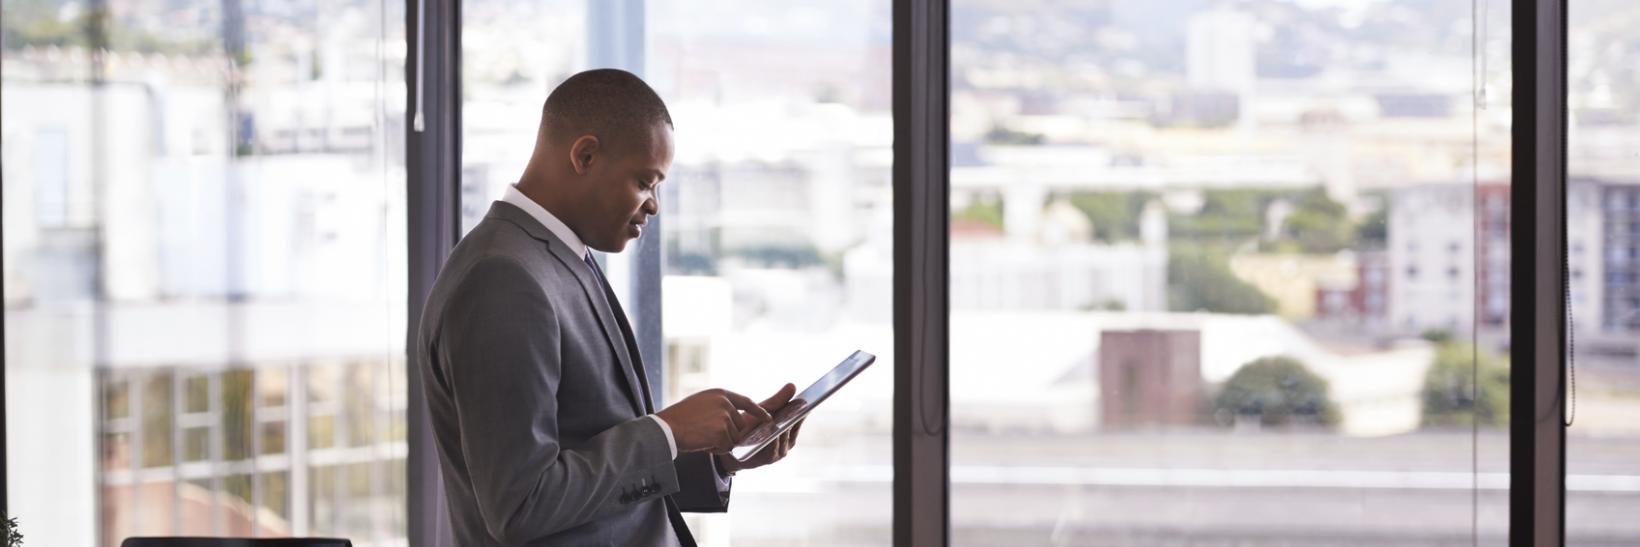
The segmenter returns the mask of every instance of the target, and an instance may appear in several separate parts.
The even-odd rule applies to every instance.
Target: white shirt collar
[[[500,201],[516,206],[527,213],[550,232],[566,244],[573,253],[584,259],[588,254],[588,248],[576,234],[565,224],[537,203],[517,189],[516,185],[510,184],[506,187],[504,195]]]

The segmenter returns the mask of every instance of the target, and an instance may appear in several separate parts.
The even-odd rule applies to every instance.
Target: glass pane
[[[481,220],[493,201],[502,197],[505,187],[516,182],[532,152],[541,109],[547,94],[561,80],[586,67],[586,0],[546,0],[523,3],[505,0],[462,0],[462,129],[461,233],[465,233]]]
[[[221,495],[225,497],[227,502],[219,509],[224,516],[225,535],[232,537],[253,537],[263,530],[257,524],[256,511],[254,502],[252,476],[245,474],[232,474],[223,477]]]
[[[90,1],[78,0],[0,0],[4,28],[0,59],[0,121],[3,198],[6,418],[12,467],[7,493],[31,545],[114,546],[131,534],[309,535],[313,529],[285,517],[308,512],[307,502],[278,492],[306,492],[305,474],[289,474],[287,462],[307,462],[307,443],[286,438],[288,424],[307,424],[307,415],[257,421],[297,410],[289,401],[304,394],[300,360],[364,362],[379,377],[401,377],[405,320],[404,3],[241,0]],[[370,513],[360,544],[404,543],[404,527]],[[403,442],[363,450],[354,461],[403,460]],[[384,421],[404,408],[376,406]],[[355,395],[341,390],[330,399],[339,404]]]
[[[269,367],[260,369],[256,373],[256,389],[258,396],[257,405],[263,409],[271,409],[285,406],[287,388],[287,373],[283,368]]]
[[[377,395],[380,391],[375,384],[375,367],[367,363],[362,363],[350,367],[344,392],[350,394],[345,402],[347,425],[346,430],[350,446],[366,446],[376,441],[378,436],[379,420]]]
[[[675,121],[676,158],[660,198],[664,260],[661,290],[665,355],[664,399],[674,401],[704,388],[723,387],[762,400],[787,382],[804,389],[854,350],[876,353],[878,361],[806,421],[799,447],[783,461],[736,478],[733,509],[727,516],[691,515],[698,539],[739,544],[883,545],[891,543],[893,331],[892,324],[892,223],[891,2],[875,0],[791,3],[727,0],[701,3],[649,2],[647,79],[667,101]]]
[[[688,3],[638,2],[465,0],[463,10],[462,230],[470,230],[523,171],[535,142],[541,108],[548,93],[567,77],[588,67],[627,66],[618,52],[640,50],[638,71],[666,102],[674,122],[675,157],[658,199],[663,278],[658,293],[629,294],[631,252],[606,257],[612,286],[631,317],[639,300],[660,298],[664,349],[644,359],[664,367],[663,401],[674,401],[702,389],[721,386],[762,400],[788,381],[804,388],[856,348],[878,354],[879,362],[805,425],[802,445],[786,462],[742,474],[735,482],[734,509],[726,515],[685,515],[701,544],[761,544],[876,545],[890,542],[892,384],[891,223],[890,1],[781,3],[727,0]],[[591,11],[612,5],[643,5],[641,18],[628,11],[608,18]],[[806,515],[801,526],[782,515]]]
[[[261,424],[260,454],[282,454],[286,452],[286,424],[282,421]]]
[[[1313,1],[1016,3],[957,0],[952,11],[950,259],[953,536],[956,545],[1417,545],[1450,543],[1502,545],[1507,537],[1507,288],[1486,275],[1507,267],[1508,231],[1490,212],[1509,187],[1507,6],[1497,2]]]
[[[143,450],[142,467],[166,466],[172,464],[173,452],[172,434],[174,429],[173,383],[171,375],[166,373],[150,374],[143,381],[144,386],[141,401],[142,444]]]
[[[1640,159],[1634,154],[1640,143],[1640,74],[1634,62],[1640,55],[1640,28],[1630,23],[1640,17],[1640,6],[1623,1],[1575,0],[1568,2],[1568,134],[1567,243],[1568,301],[1573,368],[1569,370],[1566,481],[1566,544],[1570,546],[1640,544],[1640,522],[1631,516],[1640,513],[1640,422],[1634,418],[1640,415]]]
[[[247,369],[238,369],[224,372],[220,374],[222,388],[221,417],[220,427],[223,432],[222,454],[226,460],[240,460],[248,458],[255,452],[252,438],[255,434],[254,411],[252,396],[254,371]]]
[[[184,405],[184,411],[191,413],[201,413],[210,411],[210,379],[208,375],[188,375],[184,381],[185,400]]]
[[[203,461],[210,457],[209,451],[210,429],[206,427],[188,428],[183,431],[183,462]]]
[[[308,503],[313,534],[318,536],[335,537],[341,536],[337,523],[341,520],[340,509],[337,504],[338,494],[337,466],[315,466],[310,469],[310,483]]]
[[[289,485],[288,474],[283,472],[274,472],[257,475],[260,500],[259,507],[266,512],[258,516],[259,529],[258,534],[264,537],[282,537],[291,534],[289,527]]]
[[[111,380],[104,385],[104,420],[112,420],[131,417],[129,388],[129,382],[123,380],[115,381]]]
[[[335,420],[334,416],[314,416],[309,419],[308,434],[310,447],[315,449],[328,448],[335,445],[335,439],[334,426]]]

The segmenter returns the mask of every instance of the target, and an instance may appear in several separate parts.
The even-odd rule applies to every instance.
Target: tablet
[[[855,351],[818,380],[793,398],[787,405],[773,413],[773,420],[765,423],[746,435],[740,443],[731,450],[730,455],[738,461],[744,461],[768,445],[809,414],[813,409],[875,361],[875,355],[862,351]]]

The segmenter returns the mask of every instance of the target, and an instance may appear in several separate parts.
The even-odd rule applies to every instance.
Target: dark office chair
[[[259,539],[203,537],[133,537],[123,540],[121,547],[353,547],[348,539],[326,538],[267,538]]]

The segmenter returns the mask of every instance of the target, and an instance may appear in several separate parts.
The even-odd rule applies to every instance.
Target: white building
[[[1500,184],[1436,183],[1403,187],[1393,191],[1388,219],[1389,289],[1389,326],[1405,334],[1438,329],[1455,335],[1480,327],[1499,336],[1506,332],[1509,313],[1510,275],[1509,186]],[[1599,186],[1574,180],[1568,190],[1568,253],[1574,322],[1587,325],[1599,325],[1602,311],[1601,215]],[[1475,315],[1477,306],[1484,315],[1479,322]]]

